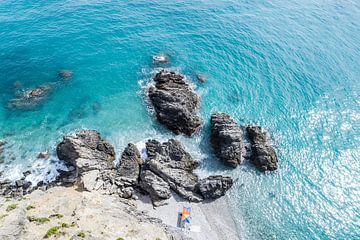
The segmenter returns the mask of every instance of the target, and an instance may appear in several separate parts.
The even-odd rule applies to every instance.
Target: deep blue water
[[[151,57],[161,51],[171,56],[170,66],[182,72],[193,80],[202,99],[201,114],[206,123],[201,133],[192,138],[178,137],[202,164],[199,174],[219,173],[232,175],[238,180],[229,195],[234,217],[238,224],[239,235],[246,239],[360,239],[360,16],[360,2],[355,0],[255,1],[224,1],[220,0],[186,1],[158,1],[52,0],[46,1],[0,0],[0,138],[8,141],[3,157],[6,161],[1,164],[2,178],[15,178],[30,166],[34,172],[31,180],[38,181],[42,178],[51,179],[56,158],[46,161],[35,159],[38,152],[47,149],[52,152],[63,134],[79,128],[93,128],[98,130],[117,148],[118,156],[128,142],[141,142],[149,138],[167,139],[174,136],[156,122],[148,108],[142,89],[156,69]],[[259,173],[248,163],[234,170],[224,168],[212,154],[207,140],[210,114],[215,111],[229,112],[240,124],[257,123],[267,128],[279,153],[280,167],[277,172],[265,174]],[[43,105],[29,111],[7,108],[7,102],[14,97],[14,85],[18,81],[26,88],[52,83],[55,87]],[[67,81],[57,78],[57,71],[63,68],[74,71],[73,79]],[[198,71],[209,77],[205,84],[201,84],[193,78]]]

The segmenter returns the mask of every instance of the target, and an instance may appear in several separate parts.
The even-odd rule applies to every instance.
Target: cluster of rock
[[[231,116],[225,113],[214,113],[211,117],[211,142],[213,146],[215,154],[227,165],[232,167],[236,167],[241,163],[243,158],[242,154],[243,150],[243,133],[242,128],[245,128],[250,144],[251,148],[250,161],[261,171],[273,171],[277,169],[278,165],[278,161],[276,153],[274,149],[269,142],[266,133],[258,126],[251,125],[244,127],[239,126],[231,117]]]
[[[231,178],[220,176],[212,176],[200,180],[193,170],[198,167],[198,163],[184,149],[180,142],[172,139],[166,142],[162,143],[155,140],[149,140],[146,144],[147,159],[142,160],[139,151],[135,145],[130,143],[123,152],[121,157],[119,166],[111,165],[111,161],[115,159],[114,151],[110,144],[103,140],[96,131],[89,130],[85,130],[73,135],[65,136],[63,140],[57,147],[57,153],[59,158],[75,168],[77,179],[86,190],[93,191],[91,190],[103,191],[109,194],[117,194],[123,198],[136,198],[135,191],[146,192],[150,197],[154,205],[158,206],[166,203],[166,199],[171,198],[173,191],[182,197],[190,201],[199,202],[205,199],[215,199],[224,195],[227,190],[231,188],[233,182]]]
[[[21,82],[18,81],[14,83],[15,90],[15,97],[9,100],[7,104],[7,108],[12,108],[25,110],[29,110],[41,105],[55,87],[55,83],[48,83],[31,88],[26,89],[22,86]],[[71,70],[62,69],[58,71],[58,77],[62,79],[70,79],[73,74]]]
[[[199,102],[199,98],[187,81],[184,76],[173,71],[167,70],[162,70],[154,76],[155,85],[150,87],[148,90],[148,95],[156,113],[156,116],[159,122],[165,125],[165,126],[176,134],[185,134],[189,136],[198,131],[202,125],[202,121],[198,115]]]

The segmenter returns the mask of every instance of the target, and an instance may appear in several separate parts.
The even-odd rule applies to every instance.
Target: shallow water
[[[35,171],[31,180],[35,182],[44,178],[50,180],[55,176],[54,164],[58,164],[55,156],[45,162],[36,158],[38,152],[48,149],[52,152],[63,134],[79,128],[98,129],[116,148],[119,155],[127,142],[140,142],[152,137],[163,139],[174,136],[156,122],[149,111],[142,90],[157,66],[152,63],[152,55],[161,52],[170,54],[171,66],[192,78],[202,99],[201,114],[206,124],[202,132],[193,138],[178,137],[198,160],[202,160],[201,174],[212,172],[232,174],[238,180],[229,196],[239,228],[239,234],[246,239],[360,239],[360,185],[358,176],[360,171],[360,67],[360,5],[358,1],[257,1],[138,1],[53,0],[49,1],[0,0],[0,137],[8,141],[4,154],[6,160],[0,167],[4,172],[2,178],[14,179],[31,166]],[[227,111],[240,123],[257,123],[269,130],[280,157],[280,169],[274,173],[260,174],[248,163],[234,170],[224,168],[212,155],[207,140],[210,113],[216,111]],[[43,104],[29,111],[9,109],[6,103],[14,97],[14,84],[18,80],[26,89],[51,82],[55,87]],[[73,70],[74,76],[69,81],[57,78],[57,71],[64,68]],[[197,72],[207,75],[208,81],[202,85],[194,79]]]

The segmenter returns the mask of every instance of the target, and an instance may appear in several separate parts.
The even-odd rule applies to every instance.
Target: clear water
[[[9,142],[5,150],[5,163],[1,164],[2,178],[15,178],[24,170],[30,167],[34,170],[33,182],[54,176],[53,165],[57,164],[55,156],[46,161],[36,159],[37,153],[46,149],[52,151],[63,134],[79,128],[91,128],[99,130],[116,148],[119,154],[127,142],[140,142],[152,137],[164,139],[173,136],[155,121],[149,111],[141,90],[154,70],[151,58],[154,53],[165,52],[171,56],[171,66],[193,78],[196,72],[204,73],[209,79],[204,85],[194,81],[202,97],[201,114],[206,123],[202,132],[193,138],[179,137],[195,157],[203,162],[200,174],[218,173],[229,174],[239,179],[229,195],[240,236],[246,239],[360,239],[360,67],[360,2],[355,0],[256,1],[226,1],[218,0],[196,1],[158,1],[52,0],[48,1],[0,0],[0,137]],[[230,113],[241,123],[258,123],[268,129],[278,150],[281,166],[275,173],[261,174],[248,164],[233,170],[222,167],[211,153],[208,141],[208,120],[211,112],[220,110]],[[31,111],[8,109],[5,104],[14,96],[13,84],[18,80],[27,88],[51,82],[56,84],[56,88],[43,105]],[[69,81],[59,81],[55,72],[62,68],[74,70],[74,77]]]

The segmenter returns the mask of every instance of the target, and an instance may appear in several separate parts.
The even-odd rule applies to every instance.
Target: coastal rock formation
[[[233,183],[233,182],[232,178],[223,176],[211,176],[204,179],[201,179],[197,184],[198,191],[200,192],[204,199],[216,199],[221,197],[225,195],[226,191],[230,189],[232,187]]]
[[[189,136],[198,131],[201,126],[202,122],[197,112],[199,105],[199,98],[186,81],[184,76],[168,70],[162,70],[154,76],[155,86],[151,86],[148,91],[149,98],[155,110],[158,121],[177,134],[185,134]]]
[[[198,202],[202,200],[202,197],[196,193],[195,188],[199,178],[192,172],[199,164],[185,151],[180,142],[170,139],[169,141],[162,143],[155,140],[149,140],[146,144],[148,158],[145,164],[146,168],[150,170],[169,184],[170,188],[182,197],[190,201]]]
[[[92,130],[83,130],[75,134],[69,135],[64,136],[63,141],[59,143],[56,150],[59,159],[63,160],[67,163],[76,167],[80,170],[80,173],[92,170],[101,170],[108,169],[112,168],[115,157],[115,152],[113,147],[108,142],[101,138],[100,134],[96,131]]]
[[[45,84],[47,85],[42,85],[28,90],[24,90],[19,92],[17,97],[12,99],[8,102],[8,106],[9,108],[28,109],[34,108],[42,103],[48,94],[52,89],[52,86],[49,84]]]
[[[160,206],[166,204],[165,200],[170,198],[171,196],[170,187],[168,183],[164,180],[149,170],[143,170],[140,175],[141,181],[140,185],[142,189],[149,193],[151,199],[154,206]]]
[[[242,138],[243,134],[241,129],[238,125],[228,114],[224,113],[215,113],[211,115],[211,141],[214,151],[218,158],[222,160],[225,164],[231,167],[237,167],[241,163],[242,159],[242,151],[243,143]]]
[[[251,144],[252,155],[251,156],[251,162],[261,171],[275,171],[278,167],[278,159],[275,151],[273,147],[269,143],[266,132],[264,132],[260,126],[247,126],[246,128]]]
[[[142,164],[141,156],[139,151],[135,145],[131,143],[129,143],[122,154],[118,171],[118,176],[126,178],[135,182],[138,182],[139,177],[140,173],[140,168]]]

